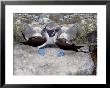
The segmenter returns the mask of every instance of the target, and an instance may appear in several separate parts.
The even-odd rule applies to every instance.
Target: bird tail
[[[83,47],[85,46],[77,46],[74,44],[72,44],[73,47],[77,47],[77,49],[81,49],[79,48]]]
[[[79,49],[82,47],[85,47],[83,46],[76,46],[78,50]]]
[[[83,46],[77,46],[77,49],[79,49],[78,52],[88,53],[90,52],[86,51],[80,50],[81,47],[85,47]]]

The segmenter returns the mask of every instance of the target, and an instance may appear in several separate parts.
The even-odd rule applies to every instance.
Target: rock
[[[57,56],[57,51],[58,53],[59,48],[46,48],[45,51],[46,51],[44,56],[40,56],[38,53],[38,49],[34,47],[30,47],[30,46],[16,44],[15,46],[14,44],[14,75],[91,75],[94,69],[94,64],[89,53],[78,52],[70,51],[64,51],[65,53],[65,55],[60,57]]]
[[[97,31],[95,30],[87,34],[87,37],[89,45],[89,50],[90,52],[94,52],[97,53]]]
[[[14,13],[13,18],[14,16],[14,23],[15,25],[16,21],[20,20],[21,21],[20,25],[17,26],[21,28],[15,28],[14,27],[15,31],[14,40],[19,42],[23,42],[24,40],[23,36],[22,36],[21,32],[22,28],[24,31],[24,35],[26,35],[27,39],[33,35],[35,31],[36,32],[38,32],[32,29],[40,30],[38,29],[43,29],[45,26],[46,24],[48,29],[54,29],[58,27],[60,27],[62,29],[62,33],[64,30],[68,36],[67,36],[68,38],[66,39],[73,41],[80,35],[82,36],[81,33],[83,34],[83,32],[85,33],[82,29],[86,28],[84,26],[85,25],[87,25],[83,23],[85,23],[86,20],[87,22],[87,24],[93,25],[95,25],[91,28],[92,27],[88,27],[88,31],[90,29],[92,31],[98,28],[96,26],[96,22],[97,14],[95,13],[81,13],[83,14],[79,13]],[[88,41],[93,42],[97,41],[96,40],[96,32],[88,34]],[[72,25],[76,23],[77,23],[79,24],[71,28],[71,24]],[[69,29],[72,29],[67,32],[68,31],[65,31]],[[73,22],[73,20],[75,21],[77,22]],[[81,22],[79,21],[77,20],[81,20]],[[80,38],[80,40],[84,40],[82,39]],[[67,22],[64,21],[66,20]],[[69,26],[64,26],[67,25]],[[76,29],[78,30],[73,30]],[[81,26],[82,24],[83,26]],[[17,30],[19,29],[19,31]],[[63,35],[65,35],[64,33]],[[42,28],[39,28],[40,27]]]
[[[87,34],[88,41],[91,43],[97,43],[97,31],[95,30]]]
[[[89,46],[86,44],[78,44],[78,46],[83,46],[85,47],[81,47],[78,51],[90,52],[89,51]]]

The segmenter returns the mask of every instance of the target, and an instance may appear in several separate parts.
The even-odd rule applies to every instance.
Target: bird
[[[61,27],[61,32],[59,37],[57,38],[55,43],[57,46],[58,47],[61,49],[66,50],[70,50],[78,52],[78,49],[82,48],[80,47],[85,47],[83,46],[77,46],[72,42],[73,43],[69,42],[72,40],[70,39],[75,39],[77,36],[77,31],[78,33],[77,28],[79,27],[79,23],[74,23],[76,24],[71,24],[64,26],[66,25],[62,26]]]
[[[31,46],[36,47],[37,47],[43,44],[47,41],[46,38],[38,36],[33,36],[35,37],[30,37],[27,41],[21,42],[20,43]]]
[[[35,47],[38,47],[38,49],[53,45],[61,49],[66,50],[72,50],[78,52],[78,48],[79,49],[84,46],[76,46],[74,43],[70,44],[69,39],[70,36],[72,36],[70,35],[74,33],[75,36],[73,37],[76,37],[75,33],[76,35],[76,32],[77,24],[73,24],[75,25],[71,25],[70,27],[66,27],[67,28],[65,29],[64,29],[65,27],[61,27],[62,28],[58,27],[49,29],[47,26],[47,24],[42,30],[42,32],[41,30],[39,35],[38,37],[38,33],[35,32],[35,29],[33,34],[34,36],[28,38],[29,39],[23,42],[20,42],[23,44]],[[26,36],[25,35],[22,31],[22,34],[25,40],[26,39],[28,39],[24,37]],[[30,29],[32,30],[32,26]],[[29,26],[28,29],[29,31]],[[40,28],[39,29],[40,31]]]
[[[21,31],[21,33],[25,41],[19,43],[22,44],[29,45],[30,46],[37,47],[45,43],[47,40],[43,35],[42,37],[41,31],[42,33],[42,28],[40,27],[35,27],[37,26],[34,27],[26,23],[21,23],[23,24],[23,28],[25,28],[25,31]]]
[[[82,48],[80,47],[85,47],[83,46],[77,46],[73,43],[74,44],[70,44],[66,43],[66,39],[62,38],[61,38],[57,39],[57,40],[55,44],[61,49],[66,50],[70,50],[78,52],[78,49]]]
[[[23,38],[24,36],[25,41],[24,42],[20,42],[20,43],[31,46],[36,47],[38,47],[38,49],[43,48],[49,46],[56,46],[55,43],[57,36],[57,32],[61,29],[55,28],[51,28],[51,29],[47,27],[47,25],[44,26],[44,28],[40,28],[35,26],[34,28],[27,24],[24,24],[24,25],[26,29],[26,31],[24,32],[21,31]],[[28,35],[31,34],[31,36]]]
[[[32,36],[28,38],[27,39],[25,34],[27,33],[23,33],[22,31],[22,34],[24,38],[26,41],[20,43],[27,45],[35,47],[38,47],[38,49],[43,48],[50,45],[54,45],[59,48],[65,50],[72,50],[78,52],[78,48],[79,49],[84,46],[76,46],[73,42],[72,44],[68,41],[72,38],[70,38],[71,36],[75,38],[76,36],[78,25],[79,27],[78,23],[74,24],[73,24],[66,27],[63,26],[59,27],[54,28],[56,27],[54,27],[52,28],[51,26],[49,30],[49,26],[48,28],[46,24],[45,27],[43,29],[38,27],[36,27],[32,28],[32,27],[26,24],[25,25],[27,31],[30,30],[28,31],[33,33],[31,33],[32,35]],[[36,30],[38,30],[39,28],[39,32],[36,32]],[[28,35],[28,33],[26,34]],[[38,29],[35,29],[36,28]]]

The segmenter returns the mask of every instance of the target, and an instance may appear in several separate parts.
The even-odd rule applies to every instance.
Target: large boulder
[[[91,75],[94,69],[94,64],[89,53],[78,52],[70,51],[64,51],[65,53],[65,55],[60,57],[57,56],[58,50],[60,49],[56,48],[47,48],[45,49],[46,53],[44,56],[40,56],[38,53],[38,49],[34,47],[30,47],[30,46],[16,44],[15,46],[14,44],[14,75]]]

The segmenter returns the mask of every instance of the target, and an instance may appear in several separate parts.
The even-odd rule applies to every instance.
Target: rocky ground
[[[16,44],[14,46],[14,75],[89,75],[93,74],[94,68],[95,66],[90,54],[90,53],[77,52],[71,51],[65,51],[65,55],[60,57],[57,56],[57,51],[58,53],[59,48],[45,48],[46,52],[45,56],[40,56],[38,53],[38,49],[35,47],[28,46],[24,45]]]

